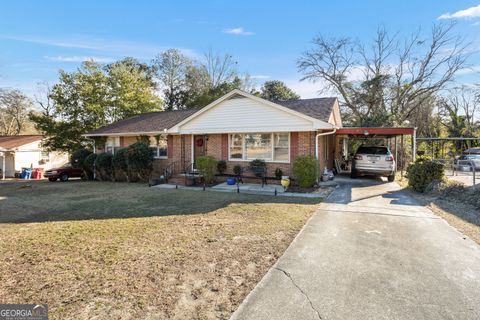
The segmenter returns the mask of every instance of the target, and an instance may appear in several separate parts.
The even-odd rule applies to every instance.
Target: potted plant
[[[281,184],[284,188],[285,191],[289,186],[290,184],[290,180],[289,176],[281,176]]]
[[[275,175],[276,179],[280,180],[281,178],[282,180],[283,172],[281,168],[276,168],[275,173]]]
[[[221,176],[224,172],[225,172],[227,168],[227,164],[225,160],[221,160],[217,162],[217,170]]]
[[[258,177],[262,177],[262,176],[265,172],[266,164],[264,160],[260,159],[255,159],[251,161],[249,165],[250,166],[250,170]]]

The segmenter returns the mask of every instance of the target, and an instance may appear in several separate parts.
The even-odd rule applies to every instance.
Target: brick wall
[[[191,162],[192,156],[192,135],[169,135],[167,140],[168,148],[168,159],[154,159],[154,175],[161,175],[166,166],[176,161],[178,163],[177,170],[181,171],[185,166]],[[315,138],[316,132],[292,132],[290,136],[290,163],[277,163],[267,162],[267,170],[268,176],[274,176],[274,172],[278,167],[282,170],[284,175],[292,175],[291,168],[291,164],[297,156],[304,155],[315,156]],[[212,156],[219,160],[223,159],[227,161],[227,169],[226,173],[233,173],[233,166],[238,165],[244,167],[248,166],[249,161],[228,161],[228,134],[209,134],[206,147],[207,149],[207,154]],[[319,161],[321,171],[327,165],[329,168],[333,168],[333,160],[335,149],[334,136],[327,136],[319,138]],[[132,136],[120,138],[121,147],[126,147],[136,142],[138,137]],[[323,155],[325,142],[329,143],[328,154],[328,159],[326,162]]]

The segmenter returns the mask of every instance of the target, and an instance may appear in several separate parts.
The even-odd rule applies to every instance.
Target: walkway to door
[[[457,231],[427,209],[419,205],[395,183],[388,183],[372,179],[345,180],[341,185],[319,209],[282,256],[246,299],[233,316],[233,319],[433,319],[480,319],[480,247]]]

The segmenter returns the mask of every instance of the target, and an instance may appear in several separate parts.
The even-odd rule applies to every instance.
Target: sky
[[[311,48],[311,39],[319,34],[331,37],[350,37],[366,43],[372,38],[379,25],[403,35],[408,35],[420,28],[427,31],[436,22],[457,21],[456,31],[471,42],[469,67],[461,72],[458,81],[464,83],[480,83],[480,1],[454,0],[415,0],[389,1],[385,0],[341,1],[222,1],[218,0],[188,1],[119,1],[93,1],[89,0],[65,1],[16,1],[3,1],[0,7],[0,87],[18,88],[32,97],[37,91],[39,82],[48,81],[51,85],[57,81],[59,69],[74,71],[83,60],[91,59],[106,63],[129,56],[148,62],[157,54],[169,48],[177,48],[193,59],[202,59],[204,53],[210,49],[218,52],[231,54],[238,63],[239,71],[249,73],[258,85],[267,80],[282,80],[304,98],[319,96],[320,83],[299,82],[301,77],[295,64],[302,53]]]

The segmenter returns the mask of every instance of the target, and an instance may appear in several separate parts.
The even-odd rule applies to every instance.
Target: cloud
[[[457,71],[457,75],[466,75],[474,73],[476,73],[480,72],[480,65],[475,65],[470,67],[461,69]]]
[[[53,57],[49,56],[45,56],[46,59],[57,62],[80,62],[92,60],[96,62],[103,63],[111,62],[115,60],[114,58],[109,57],[89,56],[55,56]]]
[[[266,79],[268,79],[272,77],[268,75],[253,75],[251,76],[250,77],[250,78],[255,79],[261,80]]]
[[[452,13],[445,13],[439,16],[437,19],[467,19],[471,18],[480,17],[480,5],[472,7]]]
[[[475,22],[471,25],[474,26],[480,26],[480,21],[476,21],[478,22]]]
[[[245,36],[253,35],[255,33],[248,31],[245,30],[241,27],[236,27],[238,28],[225,29],[224,32],[225,33],[236,35],[240,35]]]
[[[115,39],[107,39],[99,38],[87,35],[71,35],[60,37],[28,36],[12,36],[0,34],[0,39],[4,39],[32,43],[42,45],[55,47],[79,49],[99,53],[107,54],[115,56],[130,56],[141,59],[151,59],[157,54],[174,46],[160,46],[155,44],[138,42]],[[194,59],[197,59],[202,56],[191,49],[185,48],[176,48],[187,56]]]
[[[291,78],[289,79],[282,80],[285,84],[304,99],[309,98],[314,98],[330,96],[337,96],[337,94],[331,90],[328,89],[328,86],[323,80],[314,82],[309,81],[305,80],[306,81],[301,81],[297,78]]]

